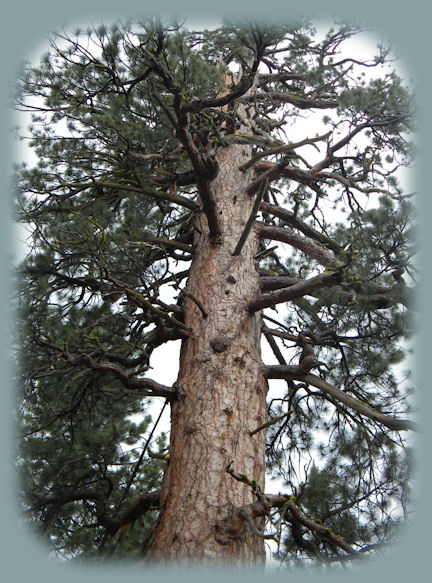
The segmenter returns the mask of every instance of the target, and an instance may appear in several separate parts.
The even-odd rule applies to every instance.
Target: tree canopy
[[[255,204],[232,256],[241,256],[244,241],[254,231],[261,242],[255,259],[261,291],[246,305],[251,315],[263,311],[263,350],[274,359],[262,366],[269,387],[266,453],[267,472],[279,485],[265,517],[272,550],[285,565],[332,563],[374,553],[394,539],[397,526],[409,518],[410,443],[406,431],[414,429],[412,383],[407,360],[412,332],[411,303],[416,281],[413,203],[400,181],[401,171],[412,165],[413,97],[391,65],[391,53],[381,45],[372,59],[349,53],[350,43],[363,29],[340,22],[324,32],[308,23],[257,26],[253,23],[227,23],[214,30],[194,31],[176,23],[146,21],[102,26],[55,35],[39,64],[26,64],[17,86],[16,108],[31,113],[30,144],[39,161],[17,166],[17,218],[29,229],[29,252],[18,271],[19,420],[22,436],[18,457],[26,515],[60,556],[77,560],[114,556],[135,559],[148,554],[158,514],[161,475],[169,461],[168,440],[149,411],[155,399],[170,404],[179,398],[179,387],[152,377],[152,352],[171,342],[187,342],[192,330],[184,322],[184,303],[192,301],[206,319],[206,305],[186,288],[189,268],[197,253],[197,217],[204,212],[214,247],[224,236],[211,185],[218,172],[217,152],[241,144],[252,153],[240,170],[254,173],[246,191]],[[260,502],[264,492],[237,468],[226,467],[233,480],[245,482]]]

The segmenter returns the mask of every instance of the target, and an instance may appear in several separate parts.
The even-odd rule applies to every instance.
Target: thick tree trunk
[[[192,329],[192,334],[182,345],[178,383],[181,395],[172,406],[170,458],[163,480],[161,503],[162,510],[152,551],[153,560],[211,561],[255,563],[264,561],[263,539],[252,533],[247,521],[241,529],[229,532],[234,509],[250,503],[255,499],[249,486],[233,478],[225,469],[229,463],[235,472],[244,474],[264,488],[265,464],[265,430],[251,436],[250,432],[266,421],[266,382],[263,376],[260,352],[261,315],[248,313],[247,304],[260,293],[257,266],[253,259],[259,245],[256,234],[251,232],[239,256],[232,255],[254,204],[245,190],[252,177],[238,168],[250,158],[249,146],[232,145],[218,150],[219,172],[212,185],[223,232],[221,244],[213,245],[209,239],[206,219],[202,214],[197,221],[195,256],[186,289],[202,303],[207,313],[206,318],[193,300],[187,297],[185,308],[185,324]]]

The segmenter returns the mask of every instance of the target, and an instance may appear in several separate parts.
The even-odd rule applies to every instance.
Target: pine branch
[[[264,295],[250,302],[248,305],[249,312],[253,313],[259,310],[285,302],[294,300],[308,294],[316,289],[335,286],[337,282],[337,275],[325,272],[317,276],[304,280],[289,287],[273,293]]]
[[[339,106],[338,101],[334,100],[329,100],[303,96],[297,94],[281,93],[273,92],[269,91],[264,93],[257,93],[254,97],[257,101],[264,100],[267,102],[270,100],[283,103],[288,103],[300,109],[333,109]]]
[[[186,327],[184,323],[171,316],[167,313],[157,308],[140,293],[128,287],[127,285],[116,278],[107,275],[107,280],[110,281],[119,288],[123,290],[127,297],[132,299],[139,306],[147,309],[158,316],[163,320],[170,322],[173,326],[184,330],[183,335],[189,334],[190,330]]]
[[[267,239],[280,241],[288,244],[302,251],[316,260],[323,265],[327,265],[335,259],[333,254],[328,251],[323,247],[318,245],[307,239],[298,235],[291,231],[279,227],[269,226],[264,223],[256,222],[259,237]]]
[[[204,318],[208,318],[208,313],[204,307],[201,301],[192,293],[186,289],[182,289],[180,293],[186,296],[192,300],[197,306],[201,312]]]
[[[269,420],[255,429],[249,432],[249,435],[253,436],[255,434],[262,430],[267,428],[275,424],[279,421],[291,415],[294,411],[295,410],[291,409],[288,412],[282,415],[273,418]]]
[[[293,73],[282,70],[276,73],[266,74],[258,74],[258,86],[263,86],[269,83],[288,81],[293,80],[302,81],[306,81],[306,76],[302,74],[297,73]]]
[[[143,447],[139,458],[131,474],[124,490],[121,498],[119,502],[116,507],[117,512],[121,506],[126,498],[129,491],[134,481],[142,463],[146,451],[160,421],[167,404],[168,400],[165,401],[154,424],[150,433],[147,438],[146,442]]]
[[[339,536],[334,533],[331,529],[322,525],[307,517],[299,508],[295,502],[291,497],[286,506],[287,510],[291,513],[291,517],[289,519],[285,514],[285,518],[291,522],[294,520],[320,536],[328,540],[349,554],[357,555],[359,553],[356,551]]]
[[[110,534],[113,534],[123,527],[133,522],[148,511],[159,507],[160,497],[160,489],[140,495],[118,518],[110,518],[103,516],[97,517],[102,526],[109,526]]]
[[[192,112],[196,113],[208,108],[221,108],[244,96],[249,90],[253,86],[259,64],[263,56],[264,52],[265,46],[257,46],[254,58],[247,75],[243,75],[239,83],[229,92],[224,95],[213,98],[203,99],[196,98],[184,106],[184,110],[187,112]]]
[[[261,275],[259,279],[260,288],[262,292],[274,291],[280,289],[287,288],[302,282],[305,279],[295,277],[281,276]]]
[[[258,192],[255,199],[251,213],[247,221],[242,234],[240,238],[232,255],[236,256],[240,255],[242,249],[246,241],[256,217],[260,204],[265,193],[267,189],[268,180],[264,180],[261,184]]]
[[[350,396],[343,391],[328,383],[323,379],[310,373],[302,374],[300,367],[296,365],[292,366],[271,365],[267,365],[264,370],[264,374],[267,379],[287,379],[300,380],[319,389],[358,413],[378,422],[395,431],[408,430],[419,431],[418,425],[410,420],[399,419],[380,412],[366,404]]]
[[[291,153],[291,156],[295,157],[296,155],[294,151],[303,146],[313,144],[318,141],[322,141],[328,138],[331,134],[331,132],[327,132],[326,134],[312,138],[307,138],[299,142],[286,144],[282,143],[276,143],[270,144],[271,147],[254,155],[247,163],[239,168],[244,171],[253,166],[260,160],[265,157],[280,154],[286,154]],[[269,145],[267,139],[264,145]]]
[[[321,244],[324,247],[331,250],[336,254],[339,254],[343,252],[343,248],[333,239],[324,234],[317,231],[300,219],[293,213],[280,207],[264,202],[262,202],[260,206],[260,210],[275,216],[284,222],[300,231],[305,235]]]
[[[162,237],[152,236],[148,236],[147,240],[141,241],[128,241],[128,243],[132,245],[143,246],[148,246],[149,244],[153,244],[156,246],[169,247],[183,251],[187,253],[194,254],[194,248],[193,246],[178,240],[174,239],[169,239]]]
[[[90,182],[84,183],[73,182],[69,183],[63,181],[61,184],[62,187],[74,188],[79,187],[81,191],[98,186],[108,189],[112,189],[116,191],[121,191],[134,192],[146,195],[156,200],[166,200],[192,210],[199,208],[195,202],[179,195],[162,191],[156,190],[144,184],[140,184],[139,186],[134,186],[130,184],[121,182],[111,182],[103,180],[98,180],[92,179]]]
[[[177,133],[180,140],[184,146],[194,169],[196,178],[197,185],[204,213],[207,219],[210,239],[216,244],[220,241],[222,234],[221,224],[211,186],[211,182],[215,177],[217,173],[217,165],[216,161],[200,153],[192,138],[189,130],[190,122],[190,115],[178,94],[175,99],[175,107],[177,112],[178,122]]]
[[[286,362],[275,340],[274,339],[270,329],[264,326],[263,328],[263,332],[266,339],[268,343],[280,365],[286,365]]]
[[[286,168],[289,162],[289,159],[287,159],[277,164],[272,163],[262,162],[256,165],[256,170],[262,170],[261,174],[252,182],[251,182],[247,188],[247,192],[249,196],[251,196],[258,191],[263,181],[267,180],[268,184],[273,181],[279,178],[282,174],[286,174],[290,172]]]
[[[89,368],[102,372],[107,372],[111,373],[120,380],[124,387],[140,394],[156,396],[161,396],[171,400],[176,399],[177,391],[175,388],[162,385],[149,378],[138,378],[128,375],[117,365],[110,362],[96,361],[90,356],[86,354],[81,355],[75,358],[67,351],[58,349],[59,351],[68,362],[74,365],[84,364]]]
[[[343,287],[338,285],[332,289],[331,293],[327,293],[321,288],[311,289],[305,294],[320,299],[320,305],[324,305],[328,306],[333,305],[342,305],[355,307],[358,304],[367,306],[369,310],[374,310],[387,309],[396,304],[401,304],[405,306],[410,306],[410,299],[413,293],[412,289],[404,286],[396,285],[390,288],[385,288],[368,284],[362,284],[359,279],[352,275],[355,282],[356,290],[350,288],[349,284]],[[261,291],[266,292],[291,288],[296,285],[306,281],[305,279],[285,276],[277,276],[261,275],[259,281]]]

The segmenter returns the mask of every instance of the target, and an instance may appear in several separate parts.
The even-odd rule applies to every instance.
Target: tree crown
[[[19,454],[27,512],[38,522],[58,553],[72,558],[113,552],[121,537],[115,535],[127,524],[148,542],[158,503],[156,493],[167,452],[165,434],[150,433],[152,420],[148,412],[153,396],[171,402],[178,397],[178,389],[150,378],[153,351],[166,343],[187,339],[191,332],[183,322],[184,301],[194,301],[205,318],[205,306],[184,287],[196,251],[196,217],[204,212],[215,246],[224,237],[212,198],[211,183],[218,172],[217,151],[240,143],[251,147],[251,157],[242,170],[254,169],[248,192],[257,202],[248,228],[259,235],[261,245],[257,263],[262,293],[248,303],[251,314],[265,309],[263,334],[275,360],[264,369],[269,382],[267,456],[269,472],[294,494],[313,524],[297,517],[294,506],[276,519],[279,558],[341,559],[342,547],[315,525],[324,524],[357,550],[373,550],[393,536],[393,528],[407,514],[409,450],[400,432],[412,426],[405,418],[412,410],[410,382],[400,383],[395,367],[403,361],[411,333],[409,310],[415,279],[412,203],[399,182],[400,169],[412,164],[412,96],[387,62],[389,54],[382,46],[371,61],[345,55],[343,44],[362,30],[346,23],[321,34],[307,23],[273,26],[227,23],[215,30],[191,31],[177,24],[150,21],[94,28],[56,36],[38,65],[25,66],[17,87],[17,108],[32,113],[30,144],[39,160],[34,166],[17,169],[19,219],[31,228],[30,252],[20,268],[21,419],[24,437]],[[125,556],[137,553],[128,534],[122,547]]]

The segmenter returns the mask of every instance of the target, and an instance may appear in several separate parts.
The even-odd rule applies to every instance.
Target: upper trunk
[[[249,301],[259,293],[257,265],[253,258],[258,248],[258,240],[254,231],[250,234],[239,256],[232,256],[254,203],[245,190],[251,179],[250,172],[241,172],[238,168],[250,158],[250,147],[234,145],[220,149],[217,154],[219,169],[212,188],[222,227],[222,241],[215,246],[209,238],[207,222],[203,213],[197,219],[195,241],[196,249],[186,289],[202,303],[207,313],[206,318],[193,300],[188,296],[185,305],[185,323],[193,332],[182,344],[178,382],[180,396],[171,409],[170,459],[164,475],[161,500],[161,515],[151,556],[157,560],[242,561],[252,563],[264,560],[263,539],[252,533],[247,522],[240,532],[229,532],[233,508],[252,503],[253,495],[250,487],[234,479],[224,468],[232,461],[232,469],[255,480],[263,489],[265,472],[265,432],[261,431],[251,436],[249,432],[266,421],[266,382],[263,376],[260,349],[261,317],[257,314],[250,314],[247,308]]]

